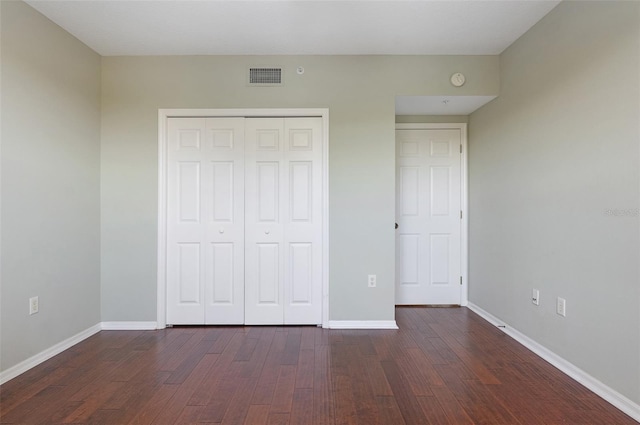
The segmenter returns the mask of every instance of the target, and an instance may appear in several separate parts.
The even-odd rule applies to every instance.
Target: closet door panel
[[[286,118],[285,123],[285,140],[283,154],[283,166],[285,170],[283,190],[286,192],[283,222],[284,236],[283,242],[286,247],[284,259],[284,324],[321,324],[322,285],[322,120],[318,118]]]
[[[244,320],[244,118],[169,118],[168,122],[167,185],[167,324],[242,324]]]
[[[287,192],[282,190],[283,182],[286,182],[286,168],[283,164],[284,118],[253,118],[246,120],[245,157],[245,257],[246,265],[245,272],[245,324],[253,325],[260,324],[284,324],[284,287],[283,283],[284,269],[283,259],[284,233],[283,218]]]
[[[206,127],[205,152],[207,175],[206,210],[205,237],[207,249],[205,276],[205,324],[244,324],[244,154],[244,118],[206,118]]]
[[[206,132],[205,119],[199,118],[185,118],[183,119],[171,119],[168,124],[167,177],[167,273],[167,324],[180,324],[204,323],[204,279],[202,255],[202,247],[205,242],[202,215],[203,182],[202,177],[202,150]]]

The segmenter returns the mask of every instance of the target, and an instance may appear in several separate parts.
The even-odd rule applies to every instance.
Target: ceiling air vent
[[[250,67],[249,70],[249,85],[262,86],[267,86],[282,85],[282,68],[268,67]]]

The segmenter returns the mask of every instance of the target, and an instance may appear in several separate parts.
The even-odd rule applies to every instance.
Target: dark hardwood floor
[[[4,424],[186,424],[199,423],[246,424],[357,424],[370,425],[431,424],[635,424],[637,423],[586,389],[465,308],[397,308],[397,321],[401,330],[325,330],[314,327],[177,327],[159,331],[104,331],[99,333],[0,387],[0,422]]]

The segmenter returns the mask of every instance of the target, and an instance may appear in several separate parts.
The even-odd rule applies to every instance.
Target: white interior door
[[[321,324],[322,248],[322,120],[318,118],[255,118],[246,120],[246,152],[245,227],[246,231],[245,324]]]
[[[398,225],[396,232],[396,304],[456,305],[461,303],[461,208],[462,190],[461,167],[461,129],[398,129],[396,133],[396,218]]]
[[[168,122],[167,180],[167,324],[242,324],[244,320],[244,118],[170,118]]]

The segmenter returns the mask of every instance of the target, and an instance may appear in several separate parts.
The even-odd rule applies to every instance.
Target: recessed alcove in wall
[[[484,105],[496,98],[498,96],[396,96],[395,103],[395,115],[454,115],[467,116]]]

